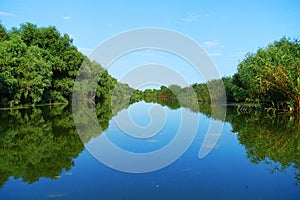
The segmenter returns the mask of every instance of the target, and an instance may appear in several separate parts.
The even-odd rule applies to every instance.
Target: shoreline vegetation
[[[196,83],[188,87],[182,88],[177,85],[163,86],[159,89],[148,89],[142,91],[131,88],[128,84],[120,83],[95,61],[91,61],[72,44],[73,40],[66,34],[61,34],[54,26],[44,27],[38,27],[31,23],[26,23],[7,31],[0,23],[0,109],[14,109],[39,106],[43,105],[66,104],[71,101],[74,82],[79,69],[83,62],[90,67],[98,67],[102,70],[96,91],[92,98],[98,103],[106,99],[116,100],[116,98],[130,98],[131,103],[142,100],[150,102],[161,102],[165,99],[172,99],[177,102],[173,106],[179,106],[178,99],[182,105],[189,104],[191,94],[196,96],[198,103],[205,102],[213,103],[218,101],[219,97],[226,95],[227,99],[227,105],[234,105],[242,110],[253,109],[263,109],[269,112],[296,112],[300,110],[300,41],[283,38],[270,44],[265,48],[259,48],[256,53],[248,53],[242,61],[238,64],[237,71],[232,77],[224,77],[219,80],[212,80],[205,83]],[[223,94],[220,85],[224,85],[226,94]],[[212,95],[208,90],[208,86],[214,90]]]

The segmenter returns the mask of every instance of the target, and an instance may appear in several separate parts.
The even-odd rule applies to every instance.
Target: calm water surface
[[[100,125],[104,131],[85,136],[83,145],[77,134],[70,109],[65,107],[46,108],[34,110],[1,111],[0,115],[0,199],[129,199],[232,199],[300,199],[300,162],[300,125],[298,116],[270,116],[257,111],[252,113],[239,113],[228,110],[224,128],[217,144],[210,154],[203,159],[199,159],[198,154],[206,133],[210,120],[219,120],[210,118],[209,108],[204,107],[201,112],[192,114],[199,117],[199,126],[195,139],[189,148],[180,158],[170,165],[160,170],[149,173],[135,174],[121,172],[108,167],[97,160],[84,148],[105,135],[115,144],[125,150],[138,153],[149,152],[160,149],[169,143],[175,136],[181,120],[181,111],[193,112],[186,108],[169,109],[170,107],[155,104],[163,108],[166,118],[164,125],[156,135],[150,138],[140,139],[130,137],[119,129],[115,119],[120,114],[129,110],[132,119],[138,126],[145,126],[151,123],[149,112],[154,103],[139,102],[131,105],[127,108],[114,110],[107,104],[97,106],[97,113]]]

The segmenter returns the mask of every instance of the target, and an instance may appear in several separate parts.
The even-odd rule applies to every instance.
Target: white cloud
[[[89,55],[93,50],[94,49],[88,48],[78,48],[79,51],[86,55]]]
[[[64,21],[65,20],[68,20],[72,18],[71,16],[63,16]]]
[[[3,12],[0,11],[0,16],[3,16],[14,17],[15,15],[11,13]]]
[[[138,50],[131,53],[140,57],[153,57],[162,58],[163,56],[161,51],[156,49],[145,49],[141,50]]]
[[[208,53],[208,56],[213,56],[211,57],[218,56],[222,56],[224,54],[217,52],[219,53]]]
[[[208,14],[199,14],[191,12],[187,12],[185,16],[180,19],[180,21],[190,23],[197,21],[200,17],[209,17],[212,15]]]
[[[223,55],[222,50],[221,52],[223,45],[218,41],[220,40],[213,40],[211,41],[207,41],[203,42],[203,45],[206,49],[207,50],[211,52],[207,54],[210,56],[221,56]]]
[[[240,58],[245,56],[247,52],[241,51],[237,51],[239,52],[235,52],[230,55],[235,58]]]
[[[214,41],[209,41],[203,42],[203,45],[208,48],[217,47],[222,47],[222,46],[219,41],[220,40],[212,40]]]
[[[201,15],[193,13],[187,13],[185,17],[181,18],[180,20],[184,22],[194,22],[198,20],[198,19]]]
[[[74,40],[75,39],[75,35],[73,34],[68,34],[70,38]]]

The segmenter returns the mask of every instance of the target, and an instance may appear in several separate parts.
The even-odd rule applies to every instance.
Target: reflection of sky
[[[21,182],[21,180],[11,180],[7,182],[0,192],[0,199],[95,199],[128,199],[132,200],[139,199],[212,199],[299,199],[300,195],[300,187],[293,186],[294,180],[293,172],[289,169],[284,173],[275,172],[275,174],[270,173],[270,167],[263,164],[251,164],[246,155],[245,149],[237,140],[237,135],[230,132],[231,128],[230,124],[226,123],[217,145],[208,156],[203,159],[198,159],[198,153],[208,127],[208,123],[210,119],[200,113],[199,129],[194,141],[188,150],[175,162],[171,165],[163,169],[151,173],[141,174],[133,174],[120,172],[110,168],[102,164],[92,157],[87,151],[83,151],[75,161],[75,165],[70,172],[63,172],[60,179],[52,180],[41,178],[40,181],[29,185]],[[166,113],[170,114],[162,133],[154,137],[158,142],[140,142],[132,139],[128,139],[126,135],[117,131],[113,118],[110,122],[110,126],[105,133],[122,148],[134,151],[148,151],[159,148],[171,140],[178,124],[180,114],[180,109],[172,111],[166,108]],[[150,122],[150,118],[144,116],[145,112],[137,113],[132,111],[146,111],[151,104],[133,104],[139,106],[130,108],[132,112],[132,118],[138,125],[145,125]]]
[[[104,134],[115,144],[125,150],[138,153],[143,152],[150,152],[158,149],[168,144],[175,136],[180,123],[181,115],[180,110],[171,110],[166,107],[162,108],[167,112],[165,114],[157,115],[157,118],[152,118],[149,114],[150,110],[153,105],[158,106],[160,105],[156,104],[137,103],[129,108],[130,116],[133,122],[139,126],[141,126],[140,130],[151,128],[149,127],[150,123],[156,123],[152,121],[166,121],[161,127],[157,127],[158,129],[154,130],[156,134],[152,137],[138,138],[131,137],[127,134],[120,130],[118,125],[114,119],[112,120],[109,128]]]

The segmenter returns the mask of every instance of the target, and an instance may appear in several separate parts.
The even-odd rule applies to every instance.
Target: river
[[[283,114],[275,115],[261,111],[241,112],[234,108],[228,108],[225,121],[210,115],[210,106],[200,106],[200,112],[196,112],[188,108],[163,105],[141,101],[127,106],[121,106],[115,109],[108,103],[96,105],[96,112],[101,130],[79,137],[74,123],[72,111],[68,106],[42,107],[35,109],[0,111],[0,199],[102,199],[152,199],[284,199],[300,199],[300,123],[298,116]],[[222,132],[216,135],[215,143],[209,143],[205,142],[209,125],[213,120],[223,124]],[[105,145],[100,145],[104,137],[126,154],[106,152]],[[211,148],[209,154],[202,158],[198,155],[202,146]],[[130,155],[142,155],[145,162],[135,161]],[[130,116],[129,122],[125,122],[128,112]],[[184,127],[179,134],[180,127]],[[190,119],[184,121],[183,117]],[[155,156],[150,157],[154,151]]]

